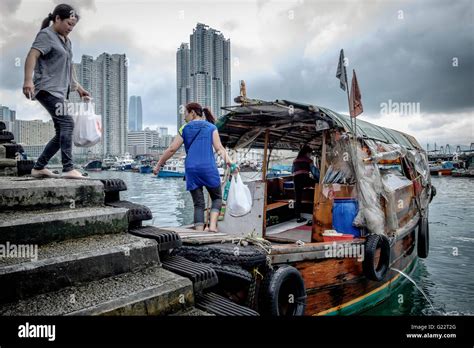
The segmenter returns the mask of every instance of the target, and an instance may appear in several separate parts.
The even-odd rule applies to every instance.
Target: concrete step
[[[99,206],[104,204],[104,186],[100,180],[88,180],[48,179],[37,179],[30,177],[0,177],[0,211],[12,210],[11,211],[39,209],[62,208],[77,207],[75,208],[86,207]]]
[[[126,232],[128,229],[127,210],[122,208],[104,207],[97,207],[93,208],[84,208],[55,211],[48,210],[27,212],[6,212],[0,213],[0,244],[4,244],[7,242],[19,244],[38,244],[42,245],[65,240],[85,237],[93,235],[99,235]]]
[[[155,266],[136,272],[131,272],[91,282],[81,286],[65,288],[59,291],[40,295],[24,300],[13,303],[0,305],[0,315],[7,316],[38,316],[61,315],[165,315],[185,310],[193,306],[194,300],[191,282],[185,278],[165,270],[161,267]]]
[[[55,291],[65,287],[79,285],[91,281],[124,273],[137,271],[148,267],[160,265],[156,241],[137,237],[123,233],[109,235],[95,236],[39,246],[36,253],[31,253],[27,255],[35,259],[21,258],[17,256],[26,256],[12,254],[11,257],[0,258],[0,283],[9,285],[0,287],[0,303],[10,302],[40,294]]]

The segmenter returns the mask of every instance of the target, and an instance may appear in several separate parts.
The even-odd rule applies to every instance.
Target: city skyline
[[[153,128],[163,125],[176,132],[176,48],[187,39],[197,23],[205,23],[232,38],[232,98],[238,94],[238,80],[246,80],[248,97],[268,100],[285,99],[321,105],[338,112],[347,113],[347,97],[340,91],[335,73],[339,51],[343,47],[348,61],[348,71],[357,70],[364,108],[361,119],[412,134],[422,143],[455,144],[469,144],[473,139],[472,116],[474,109],[473,87],[474,61],[471,17],[473,12],[470,1],[459,0],[455,5],[436,0],[407,3],[402,1],[380,2],[364,2],[342,1],[335,2],[291,1],[245,2],[245,12],[238,2],[218,2],[194,3],[190,2],[146,1],[137,3],[119,2],[112,6],[109,0],[70,1],[77,6],[81,19],[71,35],[75,62],[84,53],[96,56],[104,51],[126,53],[129,58],[129,95],[141,95],[146,102],[143,106],[144,125]],[[49,118],[37,103],[28,101],[21,94],[23,61],[42,20],[54,7],[54,1],[7,1],[0,5],[5,17],[1,24],[0,102],[17,111],[17,118]],[[394,110],[381,107],[391,101],[393,105],[418,102],[420,113],[398,113]],[[449,26],[437,25],[448,20]],[[19,58],[19,66],[14,65]]]

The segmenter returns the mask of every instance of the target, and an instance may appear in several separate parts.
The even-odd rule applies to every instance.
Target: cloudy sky
[[[96,56],[102,53],[125,53],[129,58],[129,95],[141,95],[144,109],[144,124],[153,128],[163,125],[169,127],[171,133],[176,133],[176,78],[175,53],[181,42],[187,42],[197,22],[201,22],[221,31],[231,41],[232,61],[232,96],[238,95],[238,80],[246,80],[248,96],[266,100],[285,99],[316,104],[341,112],[347,111],[347,98],[335,77],[340,48],[344,48],[349,63],[348,71],[356,70],[364,107],[361,119],[412,134],[423,144],[432,143],[457,145],[474,143],[473,124],[474,96],[474,0],[442,1],[338,1],[297,0],[293,1],[239,1],[81,0],[66,2],[76,7],[82,18],[70,36],[73,43],[74,59],[77,63],[83,53]],[[0,103],[17,110],[17,117],[23,119],[50,118],[38,103],[26,100],[21,93],[23,78],[23,62],[43,19],[61,0],[0,0]],[[399,103],[411,103],[412,109],[396,113]]]

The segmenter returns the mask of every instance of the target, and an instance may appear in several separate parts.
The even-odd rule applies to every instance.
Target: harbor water
[[[430,250],[428,259],[419,259],[416,269],[409,275],[429,298],[433,305],[433,309],[422,293],[409,280],[404,280],[389,299],[364,314],[373,315],[474,315],[474,280],[472,268],[474,261],[474,208],[472,203],[474,196],[474,178],[433,177],[432,181],[437,190],[437,195],[430,206]],[[178,226],[192,223],[193,215],[193,206],[191,196],[185,189],[185,181],[181,178],[157,178],[151,174],[143,174],[131,172],[105,171],[89,173],[91,178],[120,178],[126,182],[128,190],[120,194],[122,199],[145,205],[151,209],[154,219],[145,223],[159,226]]]

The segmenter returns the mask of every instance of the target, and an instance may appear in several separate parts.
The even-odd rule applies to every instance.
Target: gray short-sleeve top
[[[35,88],[35,96],[40,90],[44,90],[61,99],[68,99],[71,88],[72,80],[72,46],[71,42],[68,38],[64,41],[60,38],[60,34],[58,33],[51,26],[41,30],[37,35],[31,47],[41,52],[34,70],[33,81]]]

